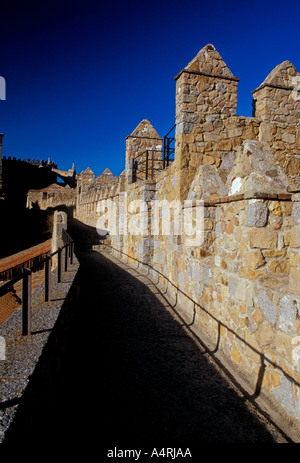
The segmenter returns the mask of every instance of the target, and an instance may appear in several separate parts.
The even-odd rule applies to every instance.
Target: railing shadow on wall
[[[28,268],[23,268],[21,273],[10,280],[0,287],[0,297],[6,294],[9,289],[20,280],[22,280],[22,335],[26,336],[31,334],[31,302],[32,290],[31,279],[32,273],[43,266],[45,271],[44,276],[45,287],[44,294],[44,302],[51,302],[51,274],[52,258],[57,255],[58,256],[57,263],[57,283],[62,283],[62,270],[64,265],[64,271],[68,272],[68,263],[73,264],[74,248],[74,242],[70,235],[64,230],[62,230],[63,234],[62,238],[63,238],[64,245],[53,252],[49,254],[37,263]],[[63,259],[63,254],[64,256],[64,262]]]
[[[226,373],[230,377],[232,381],[243,393],[245,397],[254,402],[260,395],[265,372],[267,364],[283,373],[287,379],[291,381],[295,386],[300,387],[300,384],[281,367],[275,363],[261,352],[256,349],[246,341],[233,330],[210,313],[203,307],[192,299],[192,298],[170,281],[170,279],[152,266],[139,260],[108,244],[106,244],[107,247],[127,257],[128,264],[130,259],[137,262],[137,267],[133,268],[137,270],[141,266],[148,268],[148,273],[144,275],[150,278],[151,282],[154,284],[162,296],[168,303],[185,326],[217,363]],[[222,327],[233,335],[255,354],[260,358],[260,367],[257,376],[254,393],[250,393],[237,381],[233,375],[215,355],[218,351],[220,347],[221,333]],[[196,317],[196,308],[198,308],[212,319],[217,325],[217,340],[214,349],[210,349],[205,343],[191,328],[194,325]],[[187,323],[182,316],[176,309],[178,302],[178,295],[179,293],[186,297],[189,301],[193,303],[193,317],[191,322]],[[171,304],[169,299],[164,296],[168,291],[168,285],[172,286],[175,290],[175,301]],[[158,286],[161,277],[167,284],[164,294],[163,293]],[[158,277],[157,282],[153,281],[149,274],[152,270]]]

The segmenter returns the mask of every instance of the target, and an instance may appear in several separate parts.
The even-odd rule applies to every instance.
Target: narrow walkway
[[[188,335],[181,321],[174,313],[169,305],[149,279],[115,258],[109,253],[89,252],[78,256],[82,266],[84,278],[82,287],[86,298],[86,311],[93,308],[95,316],[94,338],[97,342],[93,349],[99,352],[98,370],[99,374],[94,385],[94,397],[99,397],[99,390],[104,403],[101,409],[101,420],[104,426],[100,433],[103,443],[121,442],[125,445],[132,442],[159,443],[164,446],[171,444],[178,446],[191,443],[260,443],[283,442],[282,436],[260,416],[257,412],[227,380],[223,373],[198,343]]]
[[[105,251],[101,252],[83,250],[76,253],[81,265],[81,304],[77,309],[77,317],[63,362],[63,375],[56,379],[55,387],[51,391],[51,399],[42,404],[33,420],[33,427],[27,430],[25,424],[20,432],[27,436],[31,443],[41,440],[51,443],[64,442],[98,447],[101,452],[118,447],[133,449],[142,444],[150,446],[181,447],[193,444],[216,443],[264,443],[285,442],[280,433],[263,418],[256,411],[228,381],[222,372],[198,343],[188,335],[181,321],[176,318],[168,304],[149,280]],[[18,443],[18,435],[13,440]]]

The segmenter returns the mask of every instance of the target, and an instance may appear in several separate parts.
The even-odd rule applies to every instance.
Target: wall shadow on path
[[[223,375],[217,370],[207,354],[186,333],[181,323],[175,320],[151,290],[141,281],[100,253],[91,251],[78,253],[77,257],[80,263],[81,284],[79,305],[73,308],[76,313],[68,330],[68,339],[64,340],[65,348],[58,358],[52,357],[52,361],[60,363],[59,374],[50,380],[42,373],[49,369],[41,368],[37,378],[33,375],[30,392],[31,398],[37,396],[34,410],[29,410],[11,434],[11,442],[17,443],[25,439],[27,443],[39,442],[48,444],[93,445],[101,450],[122,445],[131,448],[138,443],[146,445],[181,446],[190,444],[215,443],[274,443],[274,437],[259,418],[247,408],[244,400],[228,383]]]
[[[216,370],[208,355],[186,333],[181,322],[176,321],[147,285],[100,253],[78,254],[82,271],[82,289],[86,314],[94,312],[94,339],[98,340],[94,350],[100,349],[98,381],[95,385],[95,397],[99,396],[98,386],[101,391],[100,414],[104,428],[99,435],[108,443],[122,442],[126,444],[133,442],[155,443],[159,442],[163,445],[172,442],[178,446],[185,443],[240,442],[273,442],[273,438],[256,417],[249,412],[243,399],[230,387],[222,374]]]

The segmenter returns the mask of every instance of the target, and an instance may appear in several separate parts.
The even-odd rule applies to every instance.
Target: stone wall
[[[175,161],[165,170],[157,169],[154,179],[133,181],[132,158],[146,149],[159,149],[161,139],[148,121],[144,120],[126,140],[126,167],[120,177],[102,185],[96,185],[91,173],[85,184],[80,183],[76,207],[76,217],[89,225],[106,229],[110,234],[110,244],[116,250],[149,266],[153,275],[159,275],[161,284],[175,301],[186,321],[212,348],[233,373],[244,383],[249,394],[257,400],[263,399],[272,415],[279,410],[281,426],[284,420],[300,429],[300,358],[297,354],[300,337],[299,313],[300,309],[300,106],[293,82],[300,76],[292,64],[286,61],[275,68],[258,89],[253,92],[254,104],[254,117],[244,117],[236,114],[238,80],[231,72],[213,45],[207,45],[197,55],[176,77],[176,132]],[[197,201],[202,206],[203,243],[190,244],[186,229],[176,230],[176,221],[182,220],[185,204],[192,213],[197,210]],[[113,226],[107,213],[110,207],[115,207],[117,221]],[[153,217],[155,213],[160,222],[159,232],[153,230]],[[166,220],[170,227],[166,234],[161,231]],[[179,203],[182,207],[178,217],[175,210]],[[138,222],[140,233],[132,232]]]
[[[3,156],[2,159],[2,187],[6,202],[10,202],[10,206],[16,207],[25,206],[26,202],[26,195],[29,189],[40,189],[57,182],[57,175],[51,170],[57,167],[56,163],[49,161],[43,161],[31,159],[19,159]]]
[[[257,142],[246,142],[243,152],[228,179],[229,195],[216,197],[216,192],[222,182],[217,181],[216,169],[200,168],[201,174],[193,184],[189,193],[193,197],[197,192],[195,184],[201,187],[200,176],[211,189],[207,194],[212,198],[204,201],[204,243],[200,246],[183,246],[183,237],[167,236],[157,239],[154,243],[153,265],[161,274],[166,275],[171,282],[173,295],[183,309],[186,321],[208,339],[215,349],[220,350],[233,367],[246,381],[251,394],[255,394],[259,386],[260,392],[283,407],[297,422],[300,417],[298,413],[300,374],[298,358],[293,356],[295,344],[300,329],[298,316],[300,304],[297,282],[299,259],[299,231],[296,224],[299,220],[298,195],[284,192],[285,178],[277,163],[273,161],[278,170],[278,175],[272,178],[273,192],[267,175],[237,177],[239,168],[250,158],[257,156],[264,167],[271,167],[270,152],[262,151]],[[239,188],[238,194],[231,194],[230,187],[235,180]],[[164,195],[164,185],[159,193]],[[261,190],[262,186],[266,186],[266,191]]]
[[[153,161],[154,167],[159,167],[154,164],[159,164],[161,156],[162,140],[148,120],[144,119],[140,123],[131,134],[126,137],[126,168],[127,180],[129,184],[141,178],[142,175],[145,174],[146,168],[146,157],[148,156],[150,161],[150,155],[154,157]],[[135,166],[138,169],[134,169]]]
[[[75,188],[72,188],[68,185],[59,185],[55,183],[47,187],[40,189],[32,189],[28,190],[27,195],[26,206],[28,209],[32,209],[36,208],[42,210],[46,210],[50,208],[55,208],[61,205],[69,207],[75,207],[76,204],[77,192]]]

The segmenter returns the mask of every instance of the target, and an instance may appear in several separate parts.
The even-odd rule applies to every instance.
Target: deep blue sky
[[[51,159],[58,163],[59,168],[66,170],[74,163],[78,173],[90,166],[97,176],[108,166],[115,176],[120,174],[125,166],[125,139],[144,118],[149,119],[161,137],[173,126],[175,119],[175,77],[208,42],[214,44],[233,74],[240,79],[238,90],[238,115],[252,116],[252,92],[276,65],[288,59],[300,70],[300,1],[252,1],[154,0],[148,1],[122,0],[46,0],[32,1],[0,0],[0,75],[6,79],[6,101],[0,101],[0,132],[4,132],[3,155],[39,159]]]

